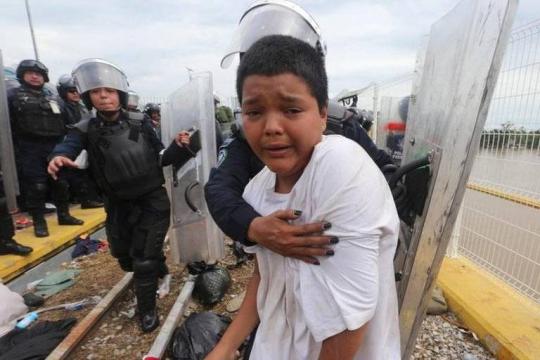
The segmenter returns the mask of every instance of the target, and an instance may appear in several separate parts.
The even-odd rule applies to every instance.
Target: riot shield
[[[0,72],[2,76],[0,79],[0,158],[0,164],[2,175],[2,180],[6,197],[8,208],[11,211],[15,211],[17,207],[16,197],[19,193],[18,183],[11,129],[7,99],[6,88],[6,82],[4,78],[4,70],[2,54],[0,49]]]
[[[407,255],[402,270],[403,278],[397,283],[400,308],[400,326],[403,359],[408,358],[414,348],[415,340],[423,318],[462,200],[475,155],[478,150],[480,138],[510,32],[518,0],[462,0],[455,8],[432,26],[422,71],[416,71],[422,77],[415,80],[410,106],[404,145],[404,164],[427,157],[431,163],[431,177],[422,215],[415,219],[413,226],[403,230],[408,243]]]
[[[163,143],[168,144],[180,130],[190,130],[192,144],[199,143],[195,148],[200,148],[192,159],[179,169],[172,166],[165,169],[166,183],[171,200],[171,227],[169,231],[169,236],[173,260],[177,262],[188,263],[194,261],[200,261],[213,262],[223,257],[224,251],[223,235],[209,214],[204,197],[204,185],[208,179],[210,171],[216,162],[216,142],[213,93],[211,72],[194,73],[189,82],[169,96],[167,103],[162,105],[162,115],[161,126]]]
[[[399,97],[382,97],[381,102],[376,134],[376,143],[379,148],[385,149],[391,156],[395,164],[399,166],[402,162],[403,142],[406,126],[405,121],[400,117],[399,110],[400,101],[403,99]]]

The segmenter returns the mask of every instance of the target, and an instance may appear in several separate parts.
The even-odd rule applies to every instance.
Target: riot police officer
[[[13,222],[7,206],[7,204],[0,168],[0,255],[11,254],[24,256],[30,254],[33,250],[31,247],[25,246],[16,242],[13,238],[15,234],[14,229]]]
[[[321,236],[320,233],[325,230],[323,223],[317,223],[298,226],[290,225],[287,221],[298,217],[299,213],[289,209],[276,212],[264,218],[242,199],[242,193],[249,180],[261,170],[263,165],[251,150],[241,134],[241,127],[237,124],[235,134],[225,141],[218,156],[218,165],[212,172],[209,180],[205,187],[205,196],[210,211],[215,221],[228,236],[247,245],[253,245],[254,241],[282,255],[295,257],[311,263],[316,263],[314,256],[324,256],[331,241],[330,237]],[[232,42],[221,62],[223,68],[228,67],[237,52],[241,56],[254,42],[265,36],[275,34],[289,35],[307,42],[317,49],[320,55],[324,57],[326,50],[318,25],[310,15],[294,3],[287,1],[259,1],[251,6],[242,16]],[[329,110],[328,127],[331,131],[348,137],[360,144],[380,167],[394,168],[391,158],[382,150],[378,149],[361,126],[355,114],[336,103],[329,102]]]
[[[65,124],[69,127],[79,122],[84,117],[90,116],[90,112],[81,102],[80,95],[75,85],[73,78],[69,74],[64,74],[58,79],[57,90],[59,95],[63,101],[64,106],[63,109]],[[77,197],[81,205],[81,209],[89,209],[103,207],[103,203],[99,197],[96,190],[96,186],[91,178],[90,178],[86,169],[69,169],[64,172],[66,180],[69,182],[71,192],[73,197]]]
[[[128,90],[127,110],[133,112],[141,112],[138,108],[139,104],[139,96],[136,92],[132,90]]]
[[[86,107],[81,104],[81,99],[72,77],[67,74],[63,74],[59,79],[56,87],[59,95],[63,101],[64,107],[64,117],[66,126],[73,125],[79,122],[83,116],[87,116],[90,114]]]
[[[181,131],[166,151],[156,135],[145,114],[126,111],[128,86],[126,75],[115,65],[100,59],[88,59],[79,63],[73,71],[74,78],[86,107],[97,109],[97,115],[90,119],[84,119],[69,132],[62,143],[55,148],[50,157],[49,172],[54,178],[63,166],[76,167],[73,161],[82,149],[87,149],[90,168],[94,177],[105,196],[105,206],[107,214],[106,229],[112,255],[117,258],[123,271],[134,271],[134,285],[141,328],[145,332],[153,331],[160,323],[156,310],[156,293],[159,277],[168,273],[162,248],[165,235],[169,227],[170,203],[165,189],[161,166],[172,164],[179,166],[193,157],[189,144],[189,134]]]
[[[144,108],[143,112],[151,119],[151,123],[156,132],[157,136],[161,139],[161,127],[160,129],[161,121],[161,109],[159,104],[153,103],[147,103]]]
[[[22,187],[26,197],[26,206],[33,219],[35,237],[45,237],[49,235],[47,224],[43,215],[48,188],[49,178],[47,172],[47,157],[57,143],[61,140],[65,133],[65,124],[61,109],[61,100],[44,90],[44,84],[49,81],[48,70],[39,60],[22,60],[17,68],[16,73],[21,86],[10,90],[8,94],[8,101],[13,132],[16,159]],[[69,212],[69,185],[64,178],[51,182],[53,199],[56,205],[59,225],[79,225],[84,224],[82,220],[72,217]]]

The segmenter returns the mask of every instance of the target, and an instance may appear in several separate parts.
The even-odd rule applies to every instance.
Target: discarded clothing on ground
[[[89,236],[85,237],[81,236],[76,239],[76,243],[71,255],[72,259],[82,256],[92,254],[105,247],[104,241],[100,240],[92,239]]]
[[[23,297],[17,293],[12,291],[5,285],[0,283],[0,337],[6,334],[15,327],[16,319],[27,313],[28,309],[24,302]]]
[[[211,305],[220,301],[224,296],[231,284],[231,278],[227,269],[216,265],[210,265],[203,262],[196,262],[188,265],[189,272],[193,275],[199,274],[198,275],[195,281],[193,292],[193,296],[197,301],[203,305]]]
[[[52,273],[48,275],[41,281],[37,284],[35,294],[41,296],[45,299],[71,286],[75,283],[75,277],[81,272],[78,270],[63,270]]]
[[[170,355],[173,360],[202,360],[215,346],[232,320],[225,316],[216,314],[211,312],[193,313],[187,318],[183,324],[176,329],[169,349]]]
[[[15,329],[10,332],[0,339],[0,360],[32,360],[45,359],[69,333],[76,321],[75,317],[56,321],[45,321],[37,323],[28,329],[19,330]]]

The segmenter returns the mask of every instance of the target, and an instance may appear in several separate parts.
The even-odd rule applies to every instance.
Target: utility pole
[[[28,20],[30,28],[31,35],[32,39],[35,56],[35,60],[39,60],[38,52],[33,27],[31,16],[30,8],[28,0],[25,0],[25,3]]]

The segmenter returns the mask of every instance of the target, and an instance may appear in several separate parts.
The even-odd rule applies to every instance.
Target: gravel
[[[93,329],[78,349],[70,358],[75,360],[94,359],[131,359],[140,358],[148,351],[158,331],[148,334],[141,334],[135,318],[135,299],[131,288],[115,304],[99,325],[97,329]],[[440,316],[427,316],[422,325],[413,354],[411,359],[447,359],[474,360],[495,359],[475,338],[474,334],[467,330],[451,312]],[[96,294],[104,296],[123,275],[116,262],[106,251],[83,258],[65,267],[71,268],[76,266],[82,271],[75,285],[47,300],[47,306],[76,300]],[[235,259],[228,245],[227,255],[220,264],[229,268],[233,282],[223,301],[211,307],[204,307],[194,302],[190,302],[185,316],[193,312],[212,311],[234,317],[234,313],[228,312],[226,308],[227,303],[239,296],[244,290],[253,269],[253,260],[239,266],[234,266]],[[170,295],[158,301],[160,317],[162,321],[172,306],[177,295],[187,276],[182,266],[169,263],[173,276]],[[85,307],[82,311],[72,312],[59,311],[42,314],[44,319],[53,320],[74,315],[79,320],[91,310]]]
[[[439,359],[443,360],[448,359],[455,360],[487,360],[496,359],[493,355],[488,352],[476,338],[474,334],[461,325],[459,321],[454,314],[450,312],[440,316],[432,316],[428,315],[423,322],[421,331],[417,339],[412,359]]]

